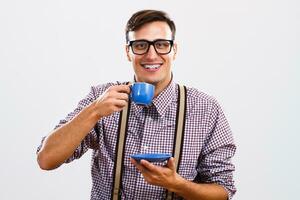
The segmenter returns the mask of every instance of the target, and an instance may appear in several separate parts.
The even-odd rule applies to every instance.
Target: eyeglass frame
[[[144,55],[148,53],[151,45],[153,46],[155,51],[156,51],[157,54],[161,55],[165,55],[170,53],[174,44],[174,40],[160,39],[158,39],[151,41],[143,39],[139,40],[136,40],[128,41],[128,46],[131,47],[132,51],[135,55]],[[156,48],[154,44],[158,41],[166,41],[170,43],[170,50],[166,53],[159,53]],[[147,51],[146,49],[145,53],[140,54],[135,52],[134,51],[132,47],[132,44],[135,42],[147,42],[148,46]]]

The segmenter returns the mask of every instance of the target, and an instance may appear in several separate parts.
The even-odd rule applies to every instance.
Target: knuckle
[[[106,90],[109,91],[114,91],[116,87],[117,86],[111,86]]]

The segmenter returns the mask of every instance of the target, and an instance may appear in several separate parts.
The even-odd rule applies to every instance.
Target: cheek
[[[139,56],[136,55],[131,57],[132,62],[136,65],[139,65],[141,61],[142,58]]]
[[[174,53],[173,55],[169,55],[169,56],[165,58],[165,62],[169,65],[171,64],[174,59]]]
[[[136,67],[139,63],[139,60],[135,58],[132,58],[132,61]]]

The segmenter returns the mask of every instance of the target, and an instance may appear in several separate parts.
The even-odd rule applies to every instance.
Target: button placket
[[[149,115],[149,109],[147,108],[145,108],[145,117],[144,130],[142,139],[141,144],[141,153],[145,154],[146,153],[150,153],[151,149],[151,145],[148,140],[148,135],[150,134],[144,132],[147,131],[147,127],[151,126],[151,117]]]

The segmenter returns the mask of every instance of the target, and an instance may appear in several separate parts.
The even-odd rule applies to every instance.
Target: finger
[[[112,100],[112,103],[113,105],[119,107],[117,108],[122,108],[128,104],[129,103],[125,100],[116,99]]]
[[[135,159],[131,158],[130,157],[130,162],[136,166],[137,163]]]
[[[137,161],[132,158],[130,158],[130,162],[137,168],[138,168],[138,164],[139,165]]]
[[[133,159],[131,159],[131,161],[139,171],[143,174],[147,172],[148,170],[142,165],[137,162]]]
[[[118,92],[121,92],[129,94],[130,92],[130,86],[128,85],[115,85],[117,86],[113,86],[113,89]]]
[[[121,100],[125,100],[128,101],[129,97],[127,93],[117,93],[115,97],[116,98]]]
[[[175,168],[175,160],[172,156],[168,161],[167,163],[167,167],[173,171],[177,170]]]
[[[145,167],[148,171],[154,172],[158,172],[159,171],[156,166],[149,162],[145,160],[141,160],[140,164]]]

